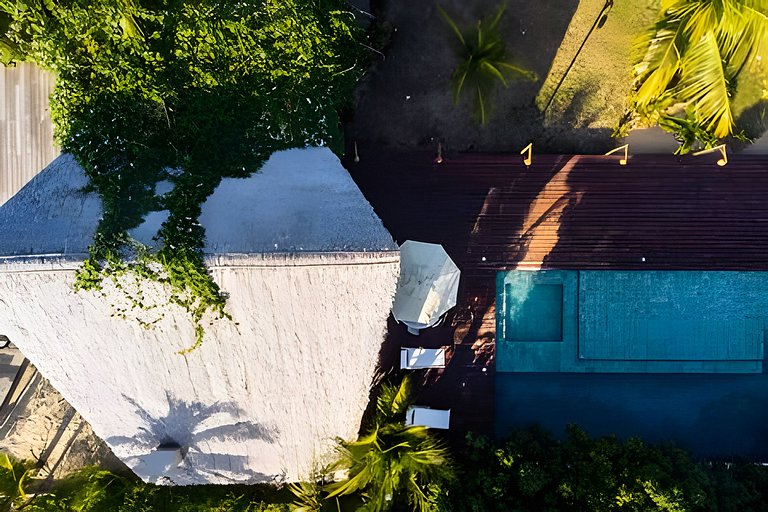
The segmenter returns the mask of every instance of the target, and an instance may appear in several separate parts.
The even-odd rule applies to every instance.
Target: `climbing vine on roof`
[[[147,278],[166,288],[169,302],[183,307],[196,325],[193,349],[203,341],[205,315],[225,317],[225,295],[208,274],[203,257],[205,231],[198,221],[202,204],[224,177],[246,177],[257,171],[274,150],[323,144],[337,150],[342,146],[338,112],[346,106],[366,59],[358,40],[363,37],[342,0],[244,0],[240,1],[188,0],[0,0],[0,60],[30,60],[58,74],[50,105],[61,149],[74,155],[90,179],[90,187],[102,197],[103,212],[89,255],[77,275],[76,289],[101,290],[107,279],[128,296],[129,308],[153,309],[162,316],[163,305],[146,305],[139,283]],[[152,211],[168,211],[152,248],[140,245],[128,234]],[[168,193],[156,194],[160,182],[167,182]]]

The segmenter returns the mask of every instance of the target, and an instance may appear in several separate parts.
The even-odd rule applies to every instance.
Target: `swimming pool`
[[[512,429],[536,423],[560,435],[569,423],[577,423],[592,435],[638,436],[650,442],[674,441],[702,456],[739,457],[768,462],[768,373],[763,373],[765,332],[768,327],[768,272],[628,271],[584,271],[552,270],[500,272],[497,277],[496,434],[502,437]]]
[[[743,457],[753,461],[768,462],[768,374],[737,375],[731,374],[658,374],[496,373],[496,406],[495,427],[497,436],[503,437],[513,429],[538,424],[561,436],[569,422],[578,424],[593,436],[615,434],[622,438],[637,436],[648,442],[673,441],[699,455],[719,457]]]
[[[768,272],[656,271],[586,271],[547,270],[499,272],[497,279],[497,372],[527,372],[706,373],[759,373],[763,372],[765,331],[768,327]]]

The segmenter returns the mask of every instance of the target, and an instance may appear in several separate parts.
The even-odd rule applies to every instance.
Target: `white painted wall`
[[[8,271],[0,264],[0,332],[5,332],[121,458],[144,478],[157,480],[142,472],[141,459],[162,442],[174,440],[189,452],[179,469],[168,474],[176,484],[255,482],[306,477],[313,466],[331,453],[334,437],[355,438],[366,403],[399,270],[398,254],[360,256],[283,258],[240,260],[239,265],[213,268],[214,279],[230,294],[228,309],[238,324],[225,320],[212,322],[203,346],[185,357],[176,353],[193,342],[192,323],[175,307],[167,307],[166,316],[155,329],[144,330],[137,322],[111,317],[111,291],[106,299],[95,293],[73,293],[73,266],[29,265],[24,272]],[[149,299],[162,297],[157,290],[148,290]]]

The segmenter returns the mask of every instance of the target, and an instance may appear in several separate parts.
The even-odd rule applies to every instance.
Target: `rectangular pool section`
[[[763,371],[765,334],[768,315],[768,272],[684,271],[501,271],[497,277],[497,372],[705,373],[759,373]]]

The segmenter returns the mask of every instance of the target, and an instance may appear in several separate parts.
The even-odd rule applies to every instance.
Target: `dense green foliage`
[[[564,440],[559,442],[550,433],[534,428],[514,432],[504,443],[495,444],[484,438],[469,436],[463,452],[457,455],[458,475],[453,485],[443,490],[440,509],[446,511],[649,511],[749,511],[768,510],[768,469],[758,465],[745,463],[722,464],[696,462],[686,452],[672,446],[650,446],[635,438],[622,442],[613,437],[592,439],[577,427],[570,427]]]
[[[666,130],[675,133],[683,144],[678,152],[687,152],[697,143],[706,148],[712,148],[721,139],[734,133],[735,123],[731,101],[738,86],[738,79],[744,70],[759,63],[758,56],[768,48],[768,3],[764,0],[662,0],[659,21],[637,41],[634,60],[635,84],[631,99],[631,110],[622,121],[618,134],[623,134],[631,127],[658,124]]]
[[[339,440],[339,461],[328,469],[332,471],[346,471],[346,479],[320,487],[310,485],[294,486],[293,490],[300,500],[296,503],[305,511],[322,510],[323,502],[340,503],[335,501],[336,497],[352,495],[362,498],[362,504],[351,505],[357,510],[373,512],[409,510],[430,511],[436,510],[435,500],[441,484],[452,479],[453,471],[446,447],[423,426],[405,426],[405,415],[413,396],[410,378],[406,376],[398,386],[383,385],[378,397],[376,415],[372,427],[356,441],[350,442]]]
[[[288,512],[291,494],[285,489],[281,490],[269,485],[245,486],[241,485],[221,486],[216,485],[183,487],[159,486],[144,483],[135,477],[122,476],[90,466],[67,478],[53,482],[35,481],[28,478],[24,481],[22,495],[16,492],[13,500],[0,501],[0,511],[23,510],[31,512],[255,512]],[[0,463],[0,495],[8,496],[7,488],[18,481]],[[29,463],[22,463],[9,458],[13,465],[27,469],[34,466]]]
[[[202,341],[205,312],[224,317],[225,296],[210,277],[203,262],[204,231],[198,221],[201,205],[224,177],[245,177],[255,172],[274,150],[324,144],[340,150],[341,138],[338,113],[347,103],[365,61],[354,20],[342,0],[248,0],[237,2],[166,0],[75,0],[64,2],[45,0],[0,0],[1,47],[5,59],[22,56],[56,72],[58,81],[51,101],[57,136],[64,150],[73,154],[86,171],[93,189],[102,196],[104,211],[89,257],[78,276],[77,288],[98,290],[107,276],[128,295],[131,306],[150,310],[162,305],[145,305],[139,288],[126,281],[126,275],[157,281],[167,287],[171,302],[186,308],[196,323],[196,345]],[[141,223],[147,212],[165,210],[169,213],[157,235],[157,248],[140,247],[127,233]],[[170,181],[173,190],[160,196],[155,194],[156,183]]]
[[[451,75],[451,91],[454,104],[458,104],[463,91],[470,90],[474,100],[476,118],[481,125],[488,121],[489,109],[488,99],[496,82],[501,82],[506,88],[511,77],[535,80],[536,75],[507,61],[506,45],[499,29],[499,23],[506,7],[504,2],[494,15],[479,21],[469,29],[462,31],[455,22],[438,3],[437,7],[439,13],[456,37],[456,52],[459,63]]]
[[[27,499],[27,492],[30,474],[34,466],[31,462],[19,461],[9,456],[5,453],[0,453],[0,510],[10,510],[14,507],[22,505]]]
[[[345,454],[341,463],[322,472],[348,468],[348,479],[336,483],[312,482],[292,486],[293,493],[269,485],[168,487],[145,484],[134,477],[121,476],[91,467],[48,486],[29,477],[35,465],[0,457],[0,511],[21,508],[34,512],[103,512],[174,511],[265,512],[370,511],[375,510],[449,512],[638,511],[691,512],[747,512],[768,510],[768,468],[748,462],[705,462],[693,460],[688,453],[672,446],[650,446],[635,438],[622,442],[613,437],[593,439],[576,427],[570,427],[563,441],[536,427],[514,432],[505,442],[495,443],[485,438],[468,435],[466,444],[449,463],[447,451],[434,440],[425,440],[424,431],[415,434],[396,420],[399,415],[386,413],[392,423],[378,424],[356,443],[340,443]],[[387,410],[395,411],[402,396],[397,388],[389,388],[380,404],[395,405]],[[388,426],[398,432],[389,437],[380,431]],[[376,445],[364,441],[371,435],[377,436]]]

